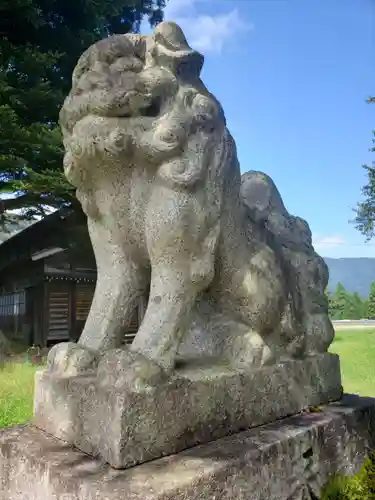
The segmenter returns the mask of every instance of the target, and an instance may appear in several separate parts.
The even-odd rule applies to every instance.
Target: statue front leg
[[[153,361],[167,371],[173,369],[178,348],[185,330],[185,326],[190,319],[191,309],[201,288],[192,283],[189,275],[184,267],[176,265],[166,268],[161,265],[156,265],[153,270],[148,306],[143,321],[130,349]]]
[[[151,265],[151,284],[148,306],[143,321],[131,347],[132,351],[143,355],[168,371],[174,368],[176,355],[187,325],[191,320],[192,308],[199,293],[207,287],[213,279],[216,245],[219,234],[219,222],[213,224],[207,216],[207,208],[199,203],[193,194],[174,190],[158,185],[150,200],[147,218],[147,242]]]
[[[130,261],[125,262],[123,261],[118,273],[113,273],[110,271],[104,276],[99,276],[91,308],[83,331],[78,343],[83,347],[101,353],[107,350],[117,348],[122,345],[124,338],[124,333],[129,326],[140,298],[144,295],[145,291],[142,281],[144,281],[134,274],[134,263]]]
[[[127,248],[125,243],[120,246],[107,228],[95,221],[89,221],[89,229],[97,263],[98,277],[93,301],[79,344],[88,349],[99,352],[120,347],[122,343],[125,330],[129,326],[140,298],[146,294],[149,278],[149,269],[146,263],[137,260],[137,252],[131,247]]]
[[[70,376],[96,369],[100,358],[104,352],[118,348],[123,344],[124,334],[131,321],[140,298],[146,295],[149,279],[149,268],[132,257],[130,249],[126,253],[125,248],[114,244],[107,230],[97,222],[89,221],[89,229],[97,262],[98,276],[94,297],[84,329],[77,344],[70,342],[56,345],[49,354],[48,365],[50,370],[61,375]]]

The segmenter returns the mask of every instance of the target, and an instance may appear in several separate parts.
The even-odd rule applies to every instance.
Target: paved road
[[[353,329],[374,328],[375,330],[375,320],[341,320],[337,321],[332,321],[333,325],[336,330]]]

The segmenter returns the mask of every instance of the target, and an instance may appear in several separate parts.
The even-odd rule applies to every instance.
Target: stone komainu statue
[[[204,57],[189,47],[181,29],[173,23],[163,22],[149,36],[125,35],[112,36],[93,45],[81,57],[74,71],[71,91],[61,111],[60,118],[66,152],[64,166],[67,178],[76,187],[78,199],[87,215],[89,231],[97,261],[98,279],[92,307],[79,343],[56,347],[50,354],[50,363],[66,371],[79,372],[95,364],[101,356],[117,353],[122,344],[124,331],[140,298],[148,298],[147,310],[134,341],[126,354],[130,364],[144,363],[170,372],[179,358],[215,357],[238,366],[257,367],[291,357],[303,357],[327,350],[333,338],[333,329],[327,313],[327,303],[324,293],[329,273],[323,259],[314,252],[308,223],[287,213],[277,189],[271,179],[263,173],[251,171],[241,177],[235,143],[228,130],[222,107],[199,79]]]

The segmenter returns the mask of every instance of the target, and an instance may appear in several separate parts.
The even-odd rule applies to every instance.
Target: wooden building
[[[59,210],[12,236],[0,245],[0,329],[8,338],[43,347],[62,341],[77,341],[84,326],[92,301],[96,280],[96,264],[87,229],[85,215],[80,211]],[[124,334],[124,342],[132,342],[145,308],[139,308],[135,313],[131,327]]]

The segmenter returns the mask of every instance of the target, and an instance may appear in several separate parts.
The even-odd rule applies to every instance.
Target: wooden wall
[[[83,245],[73,244],[66,250],[42,259],[33,261],[30,253],[28,258],[8,265],[0,274],[0,328],[9,336],[28,343],[43,346],[67,340],[77,341],[84,327],[91,305],[95,289],[96,273],[95,260],[87,233],[80,228],[74,235]],[[141,303],[135,312],[130,326],[124,335],[124,343],[131,343],[137,331],[144,314],[147,303]],[[1,309],[2,300],[1,296],[8,296],[19,292],[23,293],[24,301],[21,312],[13,302],[12,308],[13,314],[9,314],[10,309]]]
[[[0,282],[0,328],[8,337],[28,344],[33,341],[34,325],[33,297],[36,289],[43,284],[43,267],[41,263],[29,261],[21,265],[15,264],[11,266],[1,273]]]

